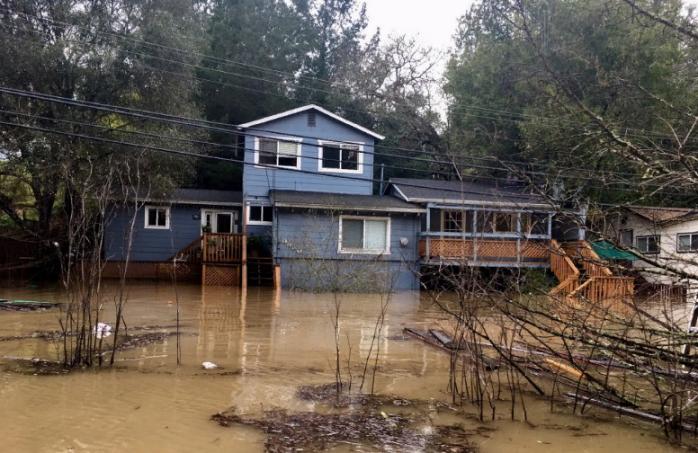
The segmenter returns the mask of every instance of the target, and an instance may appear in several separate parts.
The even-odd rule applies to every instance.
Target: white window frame
[[[238,231],[238,226],[239,216],[238,211],[229,210],[211,209],[201,209],[200,217],[201,221],[201,230],[202,234],[205,226],[206,219],[205,218],[207,212],[212,214],[212,223],[211,227],[216,230],[218,229],[217,224],[217,216],[220,214],[227,214],[231,215],[231,220],[232,234],[236,234]]]
[[[391,241],[391,217],[357,216],[341,215],[339,221],[338,248],[338,253],[343,254],[357,254],[380,255],[390,255]],[[364,221],[363,226],[364,229],[363,234],[364,243],[366,238],[365,228],[366,228],[365,220],[382,221],[386,221],[386,248],[383,250],[372,250],[363,248],[361,249],[344,249],[342,246],[342,231],[344,219],[355,220],[360,220]]]
[[[318,140],[318,171],[325,173],[338,173],[361,174],[363,173],[364,150],[364,144],[360,142],[342,142]],[[357,169],[355,170],[336,168],[323,168],[323,157],[324,145],[333,145],[341,148],[343,145],[358,146]],[[340,156],[340,166],[341,164],[341,154]]]
[[[644,254],[653,255],[657,255],[661,253],[661,235],[657,234],[647,234],[645,235],[637,235],[635,238],[635,248],[639,251]],[[639,247],[639,239],[647,239],[652,237],[656,238],[657,250],[656,252],[652,251],[644,250]]]
[[[688,250],[680,248],[680,237],[683,236],[689,236],[691,245],[692,243],[692,237],[694,236],[698,236],[698,232],[690,232],[686,233],[677,233],[676,238],[676,249],[677,253],[694,253],[698,252],[698,249],[693,249],[690,245]]]
[[[246,217],[247,225],[273,225],[273,208],[271,205],[265,204],[251,203],[246,206]],[[272,221],[262,221],[264,220],[259,221],[250,219],[251,207],[262,207],[262,219],[263,217],[263,211],[265,208],[272,209]]]
[[[166,206],[145,206],[144,211],[145,215],[144,216],[144,229],[156,229],[165,230],[170,229],[170,207]],[[165,222],[165,226],[155,225],[149,225],[148,221],[149,219],[149,213],[151,209],[160,210],[165,210],[165,214],[166,218]]]
[[[276,168],[297,170],[301,169],[302,145],[302,138],[287,136],[265,136],[263,137],[255,137],[254,146],[254,163],[259,168],[269,168],[270,165]],[[294,143],[296,144],[296,156],[297,160],[295,166],[278,165],[279,154],[278,153],[278,141]],[[260,144],[260,139],[273,140],[277,140],[276,160],[277,164],[259,164]]]

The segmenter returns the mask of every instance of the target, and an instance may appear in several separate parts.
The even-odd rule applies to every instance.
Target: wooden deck
[[[634,278],[614,275],[612,271],[595,252],[587,241],[578,241],[561,244],[554,240],[534,240],[425,237],[419,241],[419,254],[424,264],[436,264],[484,267],[548,267],[558,280],[558,285],[550,291],[549,296],[576,303],[588,302],[605,306],[619,306],[634,296]]]

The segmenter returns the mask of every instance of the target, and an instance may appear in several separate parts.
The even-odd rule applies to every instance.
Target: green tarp
[[[616,247],[611,243],[607,241],[598,241],[590,243],[594,250],[599,256],[602,260],[617,260],[634,261],[638,258],[631,253],[620,249]]]

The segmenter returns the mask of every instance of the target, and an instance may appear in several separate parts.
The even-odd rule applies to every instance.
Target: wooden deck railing
[[[603,261],[587,241],[575,241],[566,243],[563,246],[568,255],[578,259],[581,263],[584,270],[589,277],[609,277],[613,276],[613,272],[611,270]]]
[[[201,264],[202,260],[202,238],[198,238],[193,241],[173,255],[173,256],[168,259],[168,262],[185,262],[191,264]]]
[[[536,261],[547,262],[549,255],[547,240],[523,240],[519,241],[508,239],[476,239],[426,237],[419,241],[419,256],[428,260],[434,258],[452,260],[481,261],[508,261],[512,262],[523,261]]]
[[[596,276],[591,278],[578,287],[576,290],[570,293],[570,297],[579,297],[587,300],[593,303],[602,303],[602,304],[619,302],[634,295],[634,278],[630,277],[606,276],[600,277]]]
[[[243,259],[243,251],[244,245],[243,234],[213,233],[204,233],[202,240],[202,259],[204,263],[242,263]]]
[[[562,294],[565,295],[572,293],[579,285],[579,280],[580,272],[565,251],[556,240],[551,240],[550,245],[550,262],[551,270],[560,283],[550,291],[550,295]]]

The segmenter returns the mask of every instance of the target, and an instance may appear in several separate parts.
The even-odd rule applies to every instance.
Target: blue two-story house
[[[417,256],[416,242],[422,208],[389,196],[374,195],[374,142],[385,137],[315,105],[308,105],[240,125],[245,135],[245,166],[243,180],[244,229],[252,242],[266,244],[262,247],[280,268],[281,285],[288,288],[309,289],[375,290],[380,289],[417,289],[418,283],[414,271]]]

